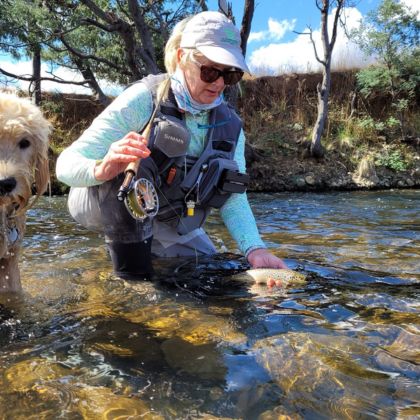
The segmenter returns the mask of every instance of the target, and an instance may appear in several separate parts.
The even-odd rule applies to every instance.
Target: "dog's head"
[[[48,138],[50,131],[50,124],[43,116],[40,110],[28,100],[9,93],[0,93],[0,206],[22,208],[27,205],[28,201],[32,194],[32,185],[35,185],[36,193],[40,195],[46,191],[49,180],[48,153]]]

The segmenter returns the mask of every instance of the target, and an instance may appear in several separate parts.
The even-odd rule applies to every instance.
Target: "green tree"
[[[90,88],[97,99],[105,105],[109,100],[100,88],[98,79],[122,85],[126,85],[147,75],[164,71],[163,58],[164,46],[174,25],[187,16],[207,9],[206,1],[201,0],[44,0],[0,0],[0,50],[12,53],[16,59],[31,57],[38,68],[31,75],[11,74],[0,67],[0,72],[9,80],[14,79],[23,80],[36,83],[40,94],[40,83],[44,80],[82,85]],[[243,32],[242,37],[243,45],[246,45],[252,19],[253,0],[245,0],[245,13],[242,25]],[[83,80],[79,82],[61,79],[55,75],[55,69],[65,67],[82,75]],[[41,60],[49,65],[50,77],[40,77]]]
[[[366,98],[376,94],[389,95],[397,119],[401,130],[401,135],[405,138],[405,114],[418,89],[420,78],[420,22],[417,15],[406,6],[396,0],[383,0],[378,9],[369,13],[359,29],[352,32],[352,36],[356,42],[367,55],[375,57],[378,64],[361,70],[357,74],[357,80],[360,91]]]
[[[4,76],[6,83],[16,80],[22,80],[30,83],[29,92],[37,104],[40,102],[41,94],[41,81],[47,80],[62,84],[66,84],[87,85],[86,80],[81,82],[67,81],[60,78],[54,75],[54,69],[58,64],[50,59],[50,49],[63,49],[57,42],[57,37],[53,30],[57,27],[57,21],[55,16],[50,13],[47,7],[48,2],[41,3],[33,0],[5,0],[0,3],[0,50],[8,53],[18,60],[26,58],[32,59],[33,65],[32,74],[14,74],[0,68],[0,73]],[[46,77],[41,77],[41,61],[46,62],[50,68],[50,75]],[[63,1],[63,11],[66,7]]]
[[[42,77],[34,75],[12,74],[0,68],[0,72],[9,80],[16,79],[39,83],[43,80],[51,80],[62,83],[82,84],[91,88],[96,97],[103,103],[108,100],[101,90],[97,78],[125,85],[150,73],[156,73],[163,70],[163,47],[173,26],[187,15],[205,7],[205,2],[194,0],[160,0],[156,1],[142,0],[127,0],[123,1],[105,0],[46,0],[39,2],[32,0],[5,0],[0,3],[0,50],[12,53],[18,59],[33,57],[38,50],[38,64],[42,61],[50,63],[51,77]],[[58,67],[66,67],[80,73],[84,78],[83,82],[64,81],[53,74]]]
[[[30,82],[30,90],[34,95],[36,103],[39,103],[41,94],[40,77],[41,64],[42,44],[45,38],[45,34],[42,28],[45,19],[39,7],[32,1],[16,0],[6,0],[0,3],[0,50],[4,51],[12,55],[16,59],[20,59],[24,57],[28,57],[32,59],[33,67],[32,75],[23,75],[19,77],[14,75],[10,75],[6,72],[2,71],[3,75],[16,78]]]

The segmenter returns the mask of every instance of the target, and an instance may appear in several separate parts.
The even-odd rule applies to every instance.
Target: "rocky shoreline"
[[[248,163],[248,171],[251,177],[250,191],[259,192],[307,191],[316,192],[324,192],[330,190],[338,191],[363,190],[370,190],[420,188],[420,161],[415,167],[405,171],[396,171],[383,167],[377,167],[370,161],[361,161],[358,166],[354,167],[347,162],[343,162],[333,156],[327,157],[321,160],[292,158],[289,156],[259,157],[259,158]]]
[[[314,192],[337,191],[374,190],[401,189],[420,189],[420,170],[413,169],[409,171],[396,172],[383,168],[375,171],[370,177],[362,176],[355,171],[349,171],[344,167],[340,170],[334,169],[329,172],[325,165],[316,164],[307,166],[305,170],[299,169],[295,172],[291,170],[287,171],[281,170],[276,166],[265,163],[262,165],[252,165],[248,167],[248,171],[251,177],[251,182],[248,191],[253,192]],[[51,191],[53,195],[62,195],[68,193],[69,188],[56,180],[52,182]]]

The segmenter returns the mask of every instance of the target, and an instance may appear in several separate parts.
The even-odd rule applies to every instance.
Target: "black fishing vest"
[[[185,234],[197,228],[201,227],[212,208],[221,208],[232,193],[241,193],[245,191],[249,181],[248,175],[239,172],[238,165],[233,159],[242,126],[242,122],[234,110],[228,105],[223,103],[210,111],[209,121],[204,149],[199,157],[187,156],[187,149],[191,138],[185,122],[185,114],[178,109],[174,95],[170,89],[166,99],[161,102],[154,120],[148,146],[151,151],[151,157],[156,165],[160,180],[156,186],[159,200],[159,211],[157,215],[157,220],[176,226],[178,233]],[[152,94],[154,107],[157,101],[156,96],[158,86],[168,77],[164,74],[148,76],[140,81],[145,84]]]

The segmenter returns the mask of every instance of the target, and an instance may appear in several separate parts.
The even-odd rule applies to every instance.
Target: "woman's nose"
[[[214,84],[219,88],[223,88],[225,84],[224,81],[223,77],[221,74],[220,77],[214,82],[212,83]]]

